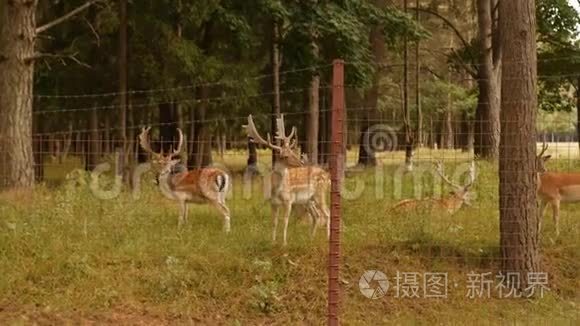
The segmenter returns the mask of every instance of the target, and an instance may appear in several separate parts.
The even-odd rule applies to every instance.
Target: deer
[[[459,211],[463,206],[471,206],[471,194],[470,190],[474,183],[475,179],[475,161],[471,162],[469,178],[468,183],[463,186],[458,185],[452,182],[445,174],[443,170],[443,165],[440,161],[435,163],[437,173],[442,180],[454,189],[447,196],[440,198],[436,198],[432,197],[420,199],[405,199],[400,201],[391,208],[391,212],[402,213],[415,212],[423,209],[433,213],[443,212],[449,215],[453,215]]]
[[[178,127],[179,140],[177,148],[169,153],[164,155],[162,148],[159,153],[152,150],[149,141],[149,132],[151,127],[143,128],[139,136],[139,142],[141,147],[152,156],[151,162],[152,168],[157,174],[157,182],[163,194],[169,198],[178,202],[180,208],[180,212],[178,220],[178,228],[182,228],[187,221],[188,217],[188,203],[201,204],[208,204],[216,209],[222,215],[224,223],[223,229],[226,233],[230,232],[230,211],[226,203],[226,196],[231,186],[230,182],[231,178],[225,171],[214,167],[201,168],[188,171],[185,167],[180,164],[181,160],[177,157],[180,153],[182,148],[184,137],[183,132]]]
[[[326,224],[328,237],[330,233],[330,212],[326,201],[326,197],[330,183],[330,174],[318,165],[305,165],[299,153],[295,152],[298,143],[295,138],[297,129],[293,127],[290,134],[286,135],[284,119],[283,115],[276,119],[276,129],[275,139],[279,141],[279,145],[273,143],[269,132],[266,140],[259,134],[254,123],[252,115],[248,115],[248,124],[244,126],[249,136],[253,142],[264,145],[277,153],[279,158],[273,170],[271,178],[272,190],[270,199],[273,224],[272,241],[276,243],[279,215],[281,209],[284,217],[283,236],[283,246],[287,246],[287,232],[290,215],[294,205],[301,205],[305,207],[311,218],[312,229],[310,237],[314,237],[319,225]]]
[[[580,202],[580,173],[569,173],[549,172],[546,167],[546,162],[553,156],[549,155],[544,155],[549,147],[544,141],[541,152],[536,156],[536,163],[538,183],[537,193],[540,201],[539,212],[538,231],[541,231],[541,221],[548,205],[552,206],[553,216],[556,232],[556,238],[560,233],[559,223],[560,213],[560,206],[561,202],[568,203]]]

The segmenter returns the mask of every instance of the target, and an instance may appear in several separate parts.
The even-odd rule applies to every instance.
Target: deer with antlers
[[[269,133],[266,141],[257,131],[251,115],[248,115],[248,123],[245,127],[249,137],[255,142],[267,146],[278,154],[279,159],[272,174],[272,185],[271,202],[273,226],[272,240],[276,241],[280,208],[284,217],[283,240],[283,245],[287,246],[287,231],[289,219],[293,205],[304,205],[311,217],[312,229],[310,236],[314,237],[318,226],[326,224],[328,236],[330,213],[326,201],[326,196],[330,182],[330,174],[320,167],[313,165],[305,165],[299,154],[294,151],[297,147],[296,136],[296,127],[292,128],[290,135],[286,135],[283,115],[277,119],[277,127],[275,139],[280,141],[280,145],[273,144]]]
[[[556,236],[559,236],[560,232],[559,226],[560,208],[561,202],[567,203],[580,202],[580,173],[560,173],[547,171],[546,163],[551,157],[551,155],[544,155],[548,149],[548,145],[544,143],[542,149],[536,158],[536,165],[538,173],[538,193],[540,201],[539,216],[539,230],[541,227],[541,221],[548,205],[552,206],[554,224],[556,229]]]
[[[180,213],[178,221],[178,227],[181,227],[187,221],[188,215],[188,203],[205,204],[209,204],[217,209],[224,219],[224,228],[225,232],[230,232],[230,212],[225,200],[230,187],[230,177],[226,172],[220,169],[212,167],[197,169],[189,171],[185,168],[179,165],[180,161],[176,157],[180,154],[184,138],[182,131],[178,127],[179,139],[178,148],[165,155],[162,150],[158,153],[154,152],[151,148],[149,141],[149,131],[151,127],[143,128],[139,136],[140,146],[147,152],[152,155],[151,163],[153,168],[157,173],[157,178],[159,186],[163,194],[179,203],[180,209]]]
[[[391,212],[400,213],[408,213],[414,211],[426,210],[431,213],[435,213],[444,212],[450,215],[455,214],[463,205],[470,206],[471,194],[470,190],[475,180],[475,162],[472,160],[469,171],[469,180],[467,184],[463,186],[454,183],[445,175],[442,162],[436,162],[436,171],[440,178],[453,189],[448,195],[441,198],[434,198],[432,197],[420,199],[406,199],[399,202],[391,208]]]

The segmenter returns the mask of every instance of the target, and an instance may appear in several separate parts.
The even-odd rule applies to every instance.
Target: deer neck
[[[173,178],[173,174],[170,172],[166,172],[164,173],[160,173],[158,177],[158,181],[159,185],[161,191],[166,194],[170,194],[173,198],[174,195],[175,185]]]

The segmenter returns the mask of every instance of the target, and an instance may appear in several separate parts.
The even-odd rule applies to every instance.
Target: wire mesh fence
[[[284,77],[308,79],[315,70],[324,79],[312,100],[312,87],[299,88],[283,87],[279,92],[265,91],[254,94],[239,94],[233,91],[243,83],[260,82],[272,76],[263,75],[235,84],[205,83],[172,88],[130,91],[129,124],[124,127],[118,126],[118,111],[125,107],[114,102],[120,93],[35,96],[32,143],[35,180],[53,190],[72,184],[79,185],[96,200],[108,202],[131,200],[136,206],[161,194],[173,201],[179,201],[174,188],[164,193],[160,176],[164,171],[182,182],[186,172],[209,166],[223,171],[232,178],[231,189],[225,200],[231,216],[232,230],[247,228],[251,239],[270,240],[270,220],[255,225],[254,218],[265,219],[271,214],[265,204],[276,199],[281,188],[273,162],[272,148],[248,138],[246,128],[250,113],[260,134],[278,147],[275,120],[281,116],[271,110],[272,97],[278,93],[287,133],[297,126],[295,153],[305,167],[315,166],[333,172],[330,210],[334,223],[330,233],[331,248],[336,260],[330,264],[329,297],[334,297],[330,304],[338,305],[339,289],[345,305],[365,306],[362,298],[378,299],[384,296],[405,300],[410,299],[452,298],[452,302],[531,296],[569,288],[577,276],[547,272],[558,264],[577,267],[572,251],[578,248],[578,225],[574,208],[552,203],[555,218],[540,229],[542,253],[550,259],[543,262],[543,269],[526,276],[527,291],[518,291],[519,274],[497,274],[502,262],[500,252],[511,248],[500,244],[500,211],[513,208],[499,205],[499,197],[511,195],[498,193],[500,172],[527,169],[537,165],[498,165],[486,157],[490,146],[500,147],[500,132],[488,125],[518,128],[520,122],[480,119],[475,112],[478,106],[491,107],[474,94],[436,83],[439,78],[429,77],[408,84],[408,94],[404,96],[400,80],[386,80],[375,85],[375,92],[364,91],[362,86],[349,84],[349,66],[358,63],[346,63],[346,83],[337,86],[329,65],[283,72]],[[536,148],[552,156],[547,165],[547,171],[572,173],[580,168],[576,112],[538,113]],[[165,171],[143,147],[138,135],[148,126],[152,127],[150,137],[152,152],[167,154],[179,147],[179,128],[185,137],[178,157],[180,166]],[[320,213],[296,198],[295,218],[300,221]],[[209,195],[192,180],[182,192],[194,193],[189,201]],[[579,180],[567,190],[559,189],[560,195],[578,201]],[[307,232],[301,224],[291,224],[288,237],[302,239]],[[2,154],[0,177],[7,178],[13,157]],[[456,76],[453,82],[471,87],[481,81]],[[219,210],[196,208],[193,215],[219,216]],[[342,277],[337,272],[339,243],[344,251]],[[184,207],[166,207],[166,215],[182,216]],[[307,188],[319,181],[309,177],[299,187]],[[376,250],[374,254],[356,255],[360,250]],[[8,145],[28,139],[5,139]],[[211,89],[199,98],[200,86]],[[579,175],[567,174],[560,177],[577,180]],[[121,130],[127,136],[125,141],[118,136]],[[401,65],[390,65],[387,69],[400,69]],[[520,225],[523,221],[515,220],[506,222]],[[189,224],[199,223],[196,218],[190,218]],[[430,83],[431,89],[416,87]],[[342,93],[344,102],[335,98]],[[278,162],[285,162],[278,152]],[[504,148],[509,153],[517,148]]]

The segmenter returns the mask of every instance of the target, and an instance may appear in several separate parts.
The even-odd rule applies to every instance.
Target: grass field
[[[176,204],[164,198],[154,186],[150,174],[145,181],[138,200],[126,191],[115,199],[101,200],[92,195],[85,178],[70,178],[65,182],[58,182],[76,163],[47,167],[48,184],[31,191],[15,191],[0,194],[0,324],[77,324],[82,323],[115,324],[214,324],[236,325],[273,324],[324,324],[326,311],[327,261],[327,243],[322,231],[312,241],[308,235],[308,226],[299,219],[293,219],[289,228],[289,247],[271,243],[270,210],[257,179],[250,197],[244,187],[239,173],[245,162],[244,153],[226,154],[228,168],[236,175],[234,189],[228,203],[232,212],[232,231],[228,236],[222,232],[222,222],[217,213],[205,206],[191,206],[189,224],[180,231],[176,229],[178,209]],[[345,325],[381,324],[551,324],[556,325],[577,324],[580,316],[580,247],[578,206],[563,205],[560,237],[556,240],[552,220],[545,216],[541,240],[542,268],[549,276],[549,289],[541,299],[500,299],[492,288],[491,298],[468,299],[468,273],[498,272],[499,222],[497,204],[497,172],[495,166],[479,162],[473,207],[464,207],[454,216],[393,216],[386,213],[396,200],[393,178],[401,161],[402,152],[381,157],[383,164],[378,170],[349,172],[345,186],[351,194],[355,186],[364,185],[361,194],[343,202],[342,320]],[[393,289],[396,272],[447,272],[447,298],[396,298]],[[369,300],[359,292],[359,279],[365,270],[383,270],[392,285],[384,298]],[[444,158],[449,175],[467,157],[465,153],[446,151],[425,151],[418,153],[418,167],[428,165],[427,158]],[[560,158],[549,168],[580,171],[579,161]],[[403,175],[402,197],[412,197],[414,181],[411,175]],[[433,191],[433,181],[428,174],[422,181],[426,195]],[[264,151],[261,162],[269,161]]]

